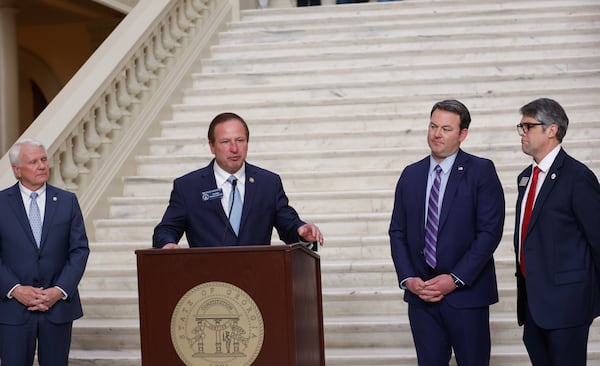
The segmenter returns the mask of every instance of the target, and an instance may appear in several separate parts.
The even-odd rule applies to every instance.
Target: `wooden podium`
[[[138,283],[142,364],[146,366],[202,365],[236,366],[247,365],[310,366],[325,365],[320,260],[318,255],[300,244],[255,246],[137,250]]]

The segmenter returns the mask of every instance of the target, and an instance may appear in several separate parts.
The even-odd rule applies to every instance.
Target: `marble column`
[[[17,10],[14,0],[0,0],[0,156],[4,155],[16,140],[19,135],[19,105],[18,96],[19,92],[18,81],[18,51],[16,29],[16,24]]]

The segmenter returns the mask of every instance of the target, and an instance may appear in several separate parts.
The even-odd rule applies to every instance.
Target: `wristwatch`
[[[465,285],[457,276],[452,273],[450,273],[450,275],[454,281],[456,288],[460,288],[464,286]]]

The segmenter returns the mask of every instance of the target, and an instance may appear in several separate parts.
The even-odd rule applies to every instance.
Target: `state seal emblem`
[[[257,357],[262,347],[264,338],[264,326],[262,316],[255,302],[246,292],[234,285],[223,282],[207,282],[194,287],[184,294],[177,304],[171,318],[171,340],[180,359],[188,366],[250,366]]]

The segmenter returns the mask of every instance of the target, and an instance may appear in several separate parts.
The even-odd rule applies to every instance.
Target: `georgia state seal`
[[[231,284],[223,282],[207,282],[194,287],[184,294],[177,304],[171,318],[171,340],[180,359],[188,366],[250,366],[257,357],[262,347],[264,338],[264,327],[262,315],[253,299],[243,290]]]

